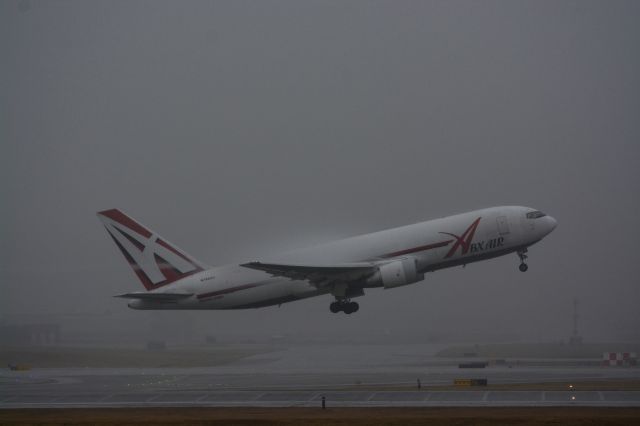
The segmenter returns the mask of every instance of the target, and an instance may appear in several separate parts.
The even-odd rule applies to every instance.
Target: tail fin
[[[97,214],[115,243],[121,251],[146,289],[153,290],[204,270],[208,267],[201,263],[157,234],[137,222],[116,208],[99,212]]]

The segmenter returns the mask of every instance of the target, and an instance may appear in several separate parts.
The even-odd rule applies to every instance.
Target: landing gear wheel
[[[517,255],[519,256],[521,262],[519,266],[519,270],[522,272],[526,272],[528,270],[528,266],[525,262],[528,256],[526,255],[527,249],[525,248],[517,251]]]
[[[350,314],[359,311],[359,304],[356,302],[352,302],[347,299],[337,300],[331,303],[329,308],[332,313],[344,312],[346,314]]]
[[[345,314],[349,314],[357,312],[359,309],[359,304],[355,302],[349,302],[344,304],[343,310]]]

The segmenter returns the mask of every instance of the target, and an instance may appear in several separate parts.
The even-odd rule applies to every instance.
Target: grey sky
[[[640,3],[616,1],[455,2],[377,1],[23,1],[1,0],[0,5],[0,130],[2,175],[0,313],[127,311],[126,303],[110,296],[141,288],[95,216],[95,211],[117,206],[211,265],[253,260],[271,252],[494,205],[517,204],[539,208],[559,219],[558,230],[530,251],[530,272],[520,274],[516,255],[428,275],[424,283],[390,291],[370,290],[356,316],[330,315],[327,297],[254,311],[197,313],[199,319],[230,331],[287,332],[338,329],[347,334],[385,328],[417,332],[471,328],[480,333],[502,330],[532,338],[557,338],[568,334],[571,298],[580,297],[585,334],[601,338],[640,338],[640,289],[637,276],[640,196]],[[130,318],[147,318],[148,312],[131,312]]]

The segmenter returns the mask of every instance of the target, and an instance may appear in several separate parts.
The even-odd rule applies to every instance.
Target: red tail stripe
[[[141,251],[145,250],[144,249],[144,245],[137,240],[135,239],[127,233],[123,231],[117,227],[113,227],[129,241]]]
[[[127,227],[141,235],[147,238],[151,237],[152,233],[141,225],[136,222],[118,210],[116,209],[111,209],[109,210],[102,211],[98,213],[109,218]]]
[[[160,270],[164,276],[166,281],[171,282],[175,281],[181,278],[183,274],[179,271],[163,258],[157,254],[154,254],[154,258]]]
[[[153,283],[142,270],[139,266],[126,250],[109,230],[107,228],[107,231],[128,262],[143,285],[147,290],[151,290],[160,286],[161,285],[154,285]]]
[[[158,238],[156,241],[158,244],[174,253],[186,261],[197,267],[198,270],[202,270],[194,263],[194,261],[188,258],[183,254],[178,251],[162,239]]]

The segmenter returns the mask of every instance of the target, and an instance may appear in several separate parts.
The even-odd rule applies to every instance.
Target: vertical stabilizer
[[[207,266],[199,262],[187,253],[117,209],[111,209],[96,213],[139,279],[147,290],[153,290],[204,270]]]

